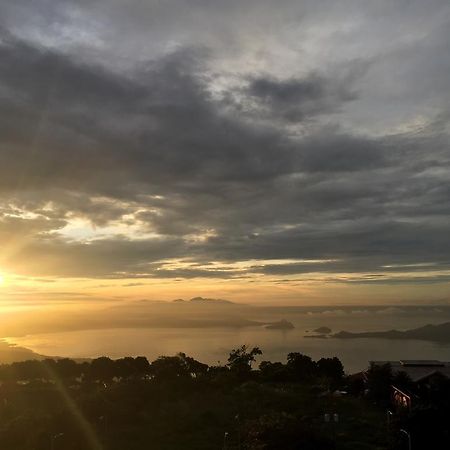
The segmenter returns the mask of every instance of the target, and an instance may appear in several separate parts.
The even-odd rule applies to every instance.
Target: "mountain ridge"
[[[341,331],[332,335],[335,338],[345,339],[366,338],[378,338],[401,339],[412,339],[442,342],[450,342],[450,321],[435,325],[429,324],[416,328],[402,331],[393,329],[385,331],[363,332],[356,332]]]

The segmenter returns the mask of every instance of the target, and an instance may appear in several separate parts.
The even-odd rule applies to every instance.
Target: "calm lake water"
[[[450,360],[450,344],[411,340],[367,339],[319,339],[305,338],[315,327],[324,326],[331,327],[334,333],[341,330],[352,331],[365,331],[414,328],[429,323],[435,324],[450,321],[450,310],[446,308],[415,309],[411,312],[395,308],[386,308],[375,312],[360,309],[344,310],[323,310],[319,312],[308,312],[270,313],[270,320],[287,319],[295,325],[295,329],[286,331],[280,330],[268,330],[262,327],[201,329],[195,328],[126,328],[78,331],[31,335],[18,338],[7,338],[7,341],[31,349],[39,354],[65,356],[73,358],[107,356],[113,358],[142,355],[152,360],[161,355],[172,355],[181,351],[209,364],[225,363],[230,350],[242,344],[260,347],[264,353],[262,359],[274,361],[285,361],[287,353],[297,351],[315,358],[338,356],[343,363],[347,372],[351,373],[366,368],[369,360],[424,359]]]

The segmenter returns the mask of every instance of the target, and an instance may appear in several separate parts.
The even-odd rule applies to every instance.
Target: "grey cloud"
[[[8,261],[13,271],[40,276],[145,277],[237,277],[233,271],[193,269],[165,270],[163,260],[188,256],[195,262],[221,261],[230,262],[251,259],[339,259],[339,264],[269,266],[253,269],[268,274],[304,273],[311,271],[376,272],[382,265],[435,262],[438,269],[448,269],[449,196],[448,113],[441,103],[436,103],[435,118],[426,128],[368,135],[345,125],[358,108],[374,113],[365,103],[372,98],[391,56],[358,59],[339,54],[340,66],[327,64],[305,76],[289,72],[284,80],[260,71],[251,75],[235,73],[241,84],[222,87],[226,95],[214,96],[214,64],[222,53],[213,46],[175,45],[173,49],[160,49],[150,61],[140,54],[125,68],[82,51],[18,39],[14,33],[3,31],[0,47],[0,192],[3,205],[11,204],[38,215],[39,219],[8,218],[1,221],[0,234],[16,229],[31,239]],[[88,219],[98,227],[120,220],[138,223],[147,232],[157,232],[159,237],[137,241],[121,235],[88,243],[70,242],[57,232],[73,217]],[[438,90],[443,91],[445,80],[438,72],[448,64],[444,55],[440,63],[428,55]],[[256,109],[230,109],[229,98],[258,103]],[[210,16],[221,7],[233,16],[235,5],[202,5]],[[67,2],[53,11],[56,22],[67,20]],[[441,27],[432,40],[434,50],[444,45],[445,30]],[[5,23],[19,22],[10,5]],[[416,56],[393,52],[417,66]],[[267,108],[267,117],[257,117],[261,106]],[[105,4],[97,1],[95,11],[102,10]],[[413,79],[427,71],[422,66]],[[377,82],[368,86],[375,73]]]
[[[386,165],[388,157],[387,152],[382,142],[371,141],[370,139],[338,134],[338,133],[330,134],[325,133],[322,135],[313,137],[302,143],[303,150],[300,158],[303,169],[308,172],[318,171],[331,172],[335,171],[339,172],[343,171],[368,170],[380,167]]]
[[[348,63],[349,67],[355,65],[355,70],[346,75],[344,79],[338,79],[339,75],[335,73],[331,79],[317,74],[312,74],[303,79],[292,79],[280,80],[269,77],[259,77],[252,80],[247,89],[249,95],[256,99],[260,106],[266,109],[267,113],[275,117],[280,117],[291,122],[298,122],[322,114],[329,114],[339,109],[343,103],[355,100],[357,96],[354,86],[356,72],[363,72],[359,66],[365,66],[360,62]]]
[[[256,273],[261,273],[269,275],[289,275],[319,273],[324,274],[337,273],[356,274],[366,272],[372,273],[374,278],[379,277],[398,277],[398,273],[410,273],[427,272],[431,270],[437,271],[448,268],[450,261],[445,259],[437,262],[427,264],[415,263],[417,264],[396,265],[391,263],[397,259],[390,255],[385,256],[365,257],[351,257],[338,261],[311,263],[268,264],[266,265],[253,267],[250,271]],[[389,260],[391,264],[386,264]]]
[[[351,272],[380,270],[380,266],[402,263],[415,263],[434,262],[435,266],[428,268],[424,267],[423,271],[445,269],[449,267],[448,253],[450,249],[444,237],[448,232],[448,224],[411,224],[399,222],[368,222],[349,221],[341,224],[334,222],[316,227],[312,225],[294,228],[276,233],[261,234],[256,240],[234,237],[211,239],[207,245],[207,254],[212,255],[214,259],[233,260],[238,253],[241,259],[289,259],[293,258],[310,259],[339,259],[336,263],[307,265],[302,264],[281,266],[269,266],[265,269],[255,268],[256,271],[282,273],[329,272]]]
[[[133,82],[95,67],[87,67],[51,52],[35,49],[16,40],[3,47],[3,65],[8,68],[0,83],[8,95],[2,113],[4,127],[7,132],[3,136],[3,185],[7,188],[20,183],[20,189],[27,185],[93,189],[118,195],[120,191],[141,183],[147,186],[146,191],[157,190],[161,184],[177,186],[190,184],[198,178],[218,179],[274,177],[281,171],[287,171],[292,151],[280,134],[256,128],[247,128],[235,120],[220,116],[214,108],[199,77],[195,73],[195,55],[191,57],[191,52],[178,52],[151,65],[136,76]],[[36,72],[40,73],[37,81],[28,74]],[[50,100],[39,99],[43,92],[46,99],[50,95]],[[275,153],[281,157],[274,163]],[[55,69],[59,75],[53,76]]]

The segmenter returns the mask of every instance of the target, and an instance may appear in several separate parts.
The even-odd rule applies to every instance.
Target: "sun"
[[[4,282],[4,280],[5,280],[3,275],[1,273],[0,275],[0,284],[1,286]]]

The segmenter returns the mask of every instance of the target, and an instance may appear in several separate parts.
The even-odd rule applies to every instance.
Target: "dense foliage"
[[[163,356],[150,363],[143,357],[130,357],[114,360],[104,357],[85,362],[78,362],[67,359],[21,362],[0,366],[0,448],[19,450],[105,450],[252,449],[256,450],[337,449],[386,449],[384,413],[366,403],[364,399],[341,395],[332,391],[347,384],[342,365],[337,358],[326,358],[316,361],[299,353],[289,353],[286,363],[262,361],[258,369],[252,367],[262,350],[243,346],[232,351],[225,366],[208,366],[182,353],[174,356]]]

